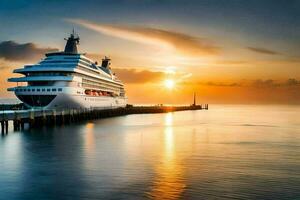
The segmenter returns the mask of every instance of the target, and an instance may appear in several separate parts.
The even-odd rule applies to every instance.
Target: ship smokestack
[[[79,39],[80,39],[77,34],[76,36],[75,33],[74,28],[73,31],[68,39],[64,39],[66,40],[67,40],[67,41],[64,52],[67,53],[74,54],[78,54],[77,45],[78,43],[79,45]]]
[[[106,58],[102,59],[102,63],[101,66],[105,68],[108,68],[110,64],[110,59],[108,57],[104,57]]]

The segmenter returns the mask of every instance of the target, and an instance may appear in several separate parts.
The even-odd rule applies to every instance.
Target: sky
[[[0,71],[2,75],[0,79],[0,94],[1,98],[14,97],[14,94],[6,91],[7,87],[14,86],[14,83],[8,83],[7,78],[19,75],[12,74],[12,70],[21,67],[25,64],[38,62],[45,52],[63,50],[65,43],[64,39],[74,28],[80,37],[79,50],[95,60],[99,60],[105,55],[112,59],[112,68],[125,84],[129,103],[140,104],[187,104],[192,103],[194,91],[196,93],[198,103],[259,104],[300,104],[300,0],[163,0],[87,0],[83,1],[69,0],[62,1],[56,0],[0,0]],[[172,87],[167,86],[172,81]]]

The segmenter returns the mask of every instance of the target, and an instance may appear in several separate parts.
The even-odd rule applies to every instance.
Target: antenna
[[[73,27],[71,35],[73,35],[74,39],[76,37],[78,37],[78,36],[75,31],[75,28]]]

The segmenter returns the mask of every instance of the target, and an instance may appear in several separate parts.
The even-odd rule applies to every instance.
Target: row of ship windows
[[[93,67],[91,68],[98,69],[94,66],[96,65],[87,60],[82,58],[78,59],[79,58],[71,58],[74,60],[50,60],[46,59],[46,60],[40,62],[40,64],[53,63],[74,63],[72,64],[80,63],[88,67]]]
[[[82,81],[84,83],[93,84],[97,85],[102,86],[113,88],[122,89],[120,88],[123,88],[118,85],[108,83],[98,80],[94,81],[96,80],[91,80],[83,78]]]
[[[88,63],[93,63],[89,60],[84,58],[79,58],[82,60]]]
[[[90,64],[91,63],[93,63],[89,60],[81,57],[66,57],[62,58],[65,59],[60,61],[64,61],[69,62],[71,59],[71,61],[75,61],[82,60]],[[44,61],[58,61],[56,60],[55,60],[56,59],[58,58],[55,58],[54,60],[52,58],[50,60],[50,57],[46,58]]]
[[[79,56],[74,57],[72,56],[68,56],[66,57],[62,57],[65,59],[71,59],[72,60],[73,59],[82,60],[88,63],[91,63],[91,61],[82,57],[77,57]],[[48,56],[48,58],[49,58],[49,57]]]
[[[30,72],[25,74],[27,75],[25,76],[68,76],[73,74],[70,72]]]
[[[80,60],[79,63],[87,67],[90,67],[94,69],[98,70],[96,66],[94,65],[96,64],[88,64]]]
[[[118,88],[110,87],[108,86],[104,87],[100,84],[99,86],[99,84],[87,83],[83,83],[82,86],[85,87],[89,87],[101,89],[105,89],[103,90],[108,89],[114,91],[120,92],[120,89]]]
[[[102,79],[101,80],[100,82],[99,78],[95,78],[90,76],[88,76],[84,74],[78,74],[79,76],[86,79],[87,80],[89,80],[103,83],[106,84],[104,83],[108,84],[118,87],[122,86],[121,85],[120,83],[113,82]]]
[[[65,60],[67,61],[61,60],[43,60],[45,61],[41,61],[40,64],[49,63],[73,63],[75,64],[79,61],[77,60]]]
[[[98,68],[97,68],[95,64],[89,65],[86,64],[80,61],[79,62],[79,63],[87,67],[88,67],[88,69],[84,68],[83,69],[80,65],[79,69],[80,68],[85,71],[86,71],[99,75],[99,74],[102,75],[98,70],[101,69],[99,70],[103,71],[105,74],[109,75],[110,74],[109,71],[105,71],[100,65],[99,69]],[[97,71],[95,71],[91,70],[91,68],[95,70],[97,70]]]
[[[39,89],[16,89],[17,92],[27,92],[25,91],[30,92],[36,92],[34,91],[41,92],[39,91],[46,92],[44,91],[50,92],[50,91],[54,92],[58,91],[61,92],[62,90],[62,88],[55,88],[49,89],[51,88],[45,89],[46,88],[41,89],[37,88]]]
[[[26,74],[28,75],[26,76],[66,76],[71,75],[71,73],[63,72],[31,72]]]
[[[89,63],[91,63],[91,61],[87,59],[81,57],[75,56],[76,57],[72,56],[68,56],[66,57],[58,57],[61,58],[68,60],[71,60],[69,59],[74,60],[79,60],[80,59],[85,61]],[[43,60],[48,60],[46,61],[50,60],[54,60],[59,58],[56,57],[48,57]]]
[[[100,74],[100,72],[93,71],[93,70],[89,68],[85,68],[81,66],[78,66],[77,68],[82,70],[86,72],[93,73],[91,74],[99,75],[103,76],[104,77],[102,74]]]

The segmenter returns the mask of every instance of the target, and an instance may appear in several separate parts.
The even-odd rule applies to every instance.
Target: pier
[[[67,124],[74,123],[86,120],[91,120],[103,118],[121,116],[133,114],[139,114],[162,113],[179,111],[192,110],[208,110],[208,104],[198,105],[193,104],[189,106],[165,106],[161,105],[155,106],[136,106],[128,105],[124,108],[107,109],[103,110],[99,109],[75,109],[53,110],[40,109],[22,110],[5,110],[0,113],[1,134],[8,133],[9,120],[13,122],[14,131],[23,130],[26,124],[28,124],[29,128],[35,127],[50,126],[62,125]]]

